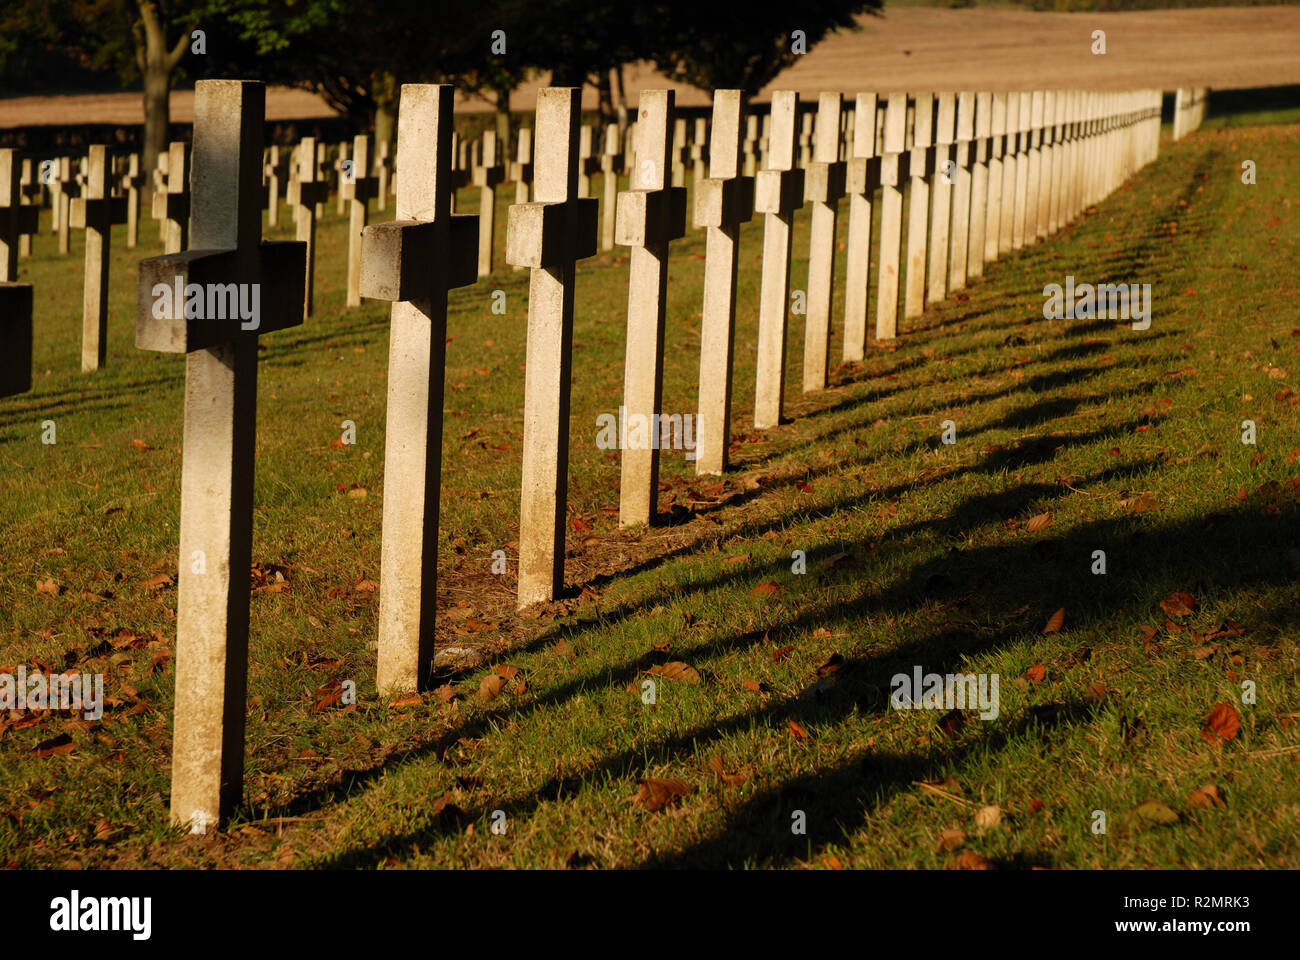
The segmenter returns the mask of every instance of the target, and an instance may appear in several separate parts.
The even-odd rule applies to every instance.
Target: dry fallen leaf
[[[1050,512],[1045,512],[1031,518],[1026,525],[1026,529],[1030,532],[1038,532],[1050,526],[1053,522]]]
[[[1225,700],[1215,706],[1205,720],[1202,729],[1202,737],[1211,744],[1225,743],[1235,738],[1240,728],[1240,717],[1236,709],[1230,702]]]
[[[1129,817],[1129,825],[1138,830],[1145,824],[1155,824],[1164,825],[1178,822],[1180,815],[1166,804],[1155,800],[1149,800],[1134,808]]]
[[[1185,592],[1176,592],[1160,602],[1161,609],[1170,617],[1184,617],[1192,614],[1196,608],[1197,602],[1192,595]]]
[[[999,806],[993,805],[989,805],[980,808],[975,815],[975,820],[976,826],[982,830],[986,829],[990,829],[999,825],[1002,817],[1002,812]]]
[[[692,792],[692,788],[682,780],[672,779],[645,778],[638,781],[640,788],[633,801],[639,802],[649,811],[656,812],[678,801],[683,797]]]
[[[971,850],[963,850],[954,860],[955,866],[960,869],[969,870],[988,870],[992,869],[992,864],[987,859]]]
[[[1060,608],[1050,617],[1042,631],[1044,635],[1056,632],[1062,628],[1065,617],[1065,608]]]
[[[944,853],[958,848],[964,844],[967,838],[965,832],[959,829],[950,829],[942,832],[936,850],[937,853]]]
[[[422,700],[419,694],[413,692],[396,696],[390,701],[388,705],[390,709],[403,709],[417,707],[422,704]]]
[[[37,581],[36,590],[37,594],[44,593],[57,596],[61,591],[61,587],[52,579],[40,580]]]
[[[1223,808],[1227,806],[1219,793],[1217,785],[1211,783],[1191,792],[1188,799],[1190,806],[1202,808]]]
[[[763,596],[768,596],[776,594],[780,591],[780,585],[775,582],[769,581],[758,584],[754,589],[752,593]]]
[[[42,758],[57,755],[71,753],[76,747],[70,734],[64,733],[55,737],[39,742],[32,750],[33,755]]]
[[[494,699],[501,691],[505,687],[506,680],[497,673],[492,673],[485,677],[480,685],[478,693],[479,698],[485,702]]]
[[[1026,671],[1026,677],[1032,683],[1038,683],[1045,679],[1046,671],[1045,665],[1041,664],[1035,664]]]
[[[643,672],[647,674],[681,682],[697,684],[701,682],[700,674],[689,664],[679,661],[672,661],[656,666]]]
[[[788,721],[788,731],[798,740],[808,739],[810,736],[807,730],[797,721],[792,719]]]

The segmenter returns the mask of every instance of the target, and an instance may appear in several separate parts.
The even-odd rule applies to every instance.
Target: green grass
[[[101,673],[116,704],[94,725],[53,714],[0,735],[0,863],[26,867],[79,866],[950,867],[967,850],[1005,867],[1294,867],[1300,864],[1300,695],[1298,661],[1300,376],[1300,236],[1288,173],[1300,160],[1300,128],[1202,130],[1177,145],[1061,236],[1009,257],[858,365],[838,367],[829,391],[800,397],[801,317],[789,329],[788,424],[762,434],[750,430],[761,222],[743,229],[737,328],[734,472],[697,482],[679,451],[664,454],[663,524],[639,532],[617,530],[618,456],[595,448],[595,417],[620,403],[627,282],[626,252],[602,253],[578,268],[569,516],[595,528],[568,534],[570,599],[535,619],[513,613],[527,275],[507,268],[451,296],[440,552],[439,644],[474,648],[487,662],[436,678],[463,696],[388,707],[374,694],[376,595],[356,584],[379,579],[388,308],[379,302],[344,311],[344,226],[331,204],[319,238],[316,315],[305,326],[263,338],[253,558],[284,568],[288,588],[253,595],[245,803],[227,830],[190,838],[168,828],[171,676],[175,591],[143,584],[177,565],[183,361],[133,349],[135,261],[159,252],[152,221],[133,252],[115,230],[108,368],[90,377],[78,373],[82,247],[63,259],[46,233],[19,278],[36,283],[35,390],[1,402],[0,666],[42,663]],[[664,411],[692,411],[697,377],[703,238],[694,229],[672,248]],[[890,677],[920,664],[926,671],[998,673],[1001,715],[944,731],[939,712],[889,709]],[[1153,283],[1152,329],[1105,321],[1042,319],[1042,287],[1069,274],[1082,281]],[[654,707],[626,688],[662,660],[688,661],[704,682],[660,681]],[[680,778],[693,792],[657,813],[631,801],[640,777]],[[1240,735],[1222,747],[1201,738],[1203,719],[1224,699],[1241,711]],[[502,663],[518,667],[524,688],[481,703],[479,683]],[[358,708],[315,710],[316,690],[343,679],[357,683]],[[1139,831],[1129,811],[1151,799],[1174,808],[1180,821]],[[807,214],[797,219],[792,287],[806,285]],[[1159,602],[1181,590],[1198,601],[1192,616],[1167,618]],[[1216,783],[1227,807],[1195,808],[1190,792]],[[73,752],[37,758],[32,747],[67,732]],[[1001,825],[980,831],[973,817],[986,804],[1003,808]],[[356,447],[331,447],[345,418],[357,423]],[[939,852],[939,835],[959,827],[966,847]],[[1201,636],[1231,619],[1245,633],[1207,640]],[[1240,184],[1239,163],[1257,161],[1259,185]],[[507,291],[507,316],[490,314],[491,290]],[[489,573],[495,549],[511,555],[507,576]],[[1258,445],[1240,443],[1243,419],[1258,424]],[[708,765],[714,757],[743,783],[724,783]],[[1093,810],[1108,813],[1108,834],[1091,833]],[[1066,608],[1063,630],[1041,633],[1056,609]],[[1242,680],[1257,684],[1257,704],[1240,703]],[[956,422],[957,443],[939,443],[943,420]],[[1107,574],[1089,573],[1096,549],[1107,552]],[[1137,513],[1122,504],[1147,494],[1156,507]],[[40,443],[44,420],[56,422],[57,445]],[[792,573],[792,551],[806,551],[807,574]],[[807,814],[807,834],[791,834],[793,811]],[[506,834],[491,833],[493,810],[507,815]],[[1030,533],[1028,519],[1046,512],[1051,526]],[[843,659],[818,688],[818,666]],[[839,552],[855,565],[824,567]]]

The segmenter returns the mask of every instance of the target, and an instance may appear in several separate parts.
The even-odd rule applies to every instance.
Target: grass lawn
[[[134,350],[135,261],[161,252],[152,220],[134,252],[115,229],[107,369],[80,375],[81,237],[65,259],[45,232],[18,278],[36,284],[35,390],[0,403],[0,666],[104,673],[109,705],[98,723],[56,713],[0,714],[0,864],[22,867],[901,867],[1220,868],[1300,866],[1300,253],[1294,171],[1300,163],[1300,126],[1206,127],[1178,144],[1060,236],[1008,257],[861,363],[837,368],[831,390],[801,398],[802,317],[788,333],[787,425],[751,431],[762,221],[742,231],[732,473],[699,481],[681,451],[664,452],[659,526],[617,530],[618,454],[596,448],[596,417],[621,403],[628,265],[625,249],[600,254],[578,268],[566,599],[525,617],[514,613],[527,275],[503,265],[505,187],[494,276],[451,294],[439,572],[439,647],[447,647],[431,692],[382,703],[374,691],[387,362],[387,304],[344,310],[346,227],[330,200],[319,235],[315,316],[304,326],[263,338],[260,390],[245,803],[227,829],[193,837],[167,827],[183,393],[183,359]],[[704,237],[691,229],[671,255],[664,412],[695,410]],[[1043,288],[1075,281],[1151,283],[1154,322],[1142,333],[1119,321],[1042,319]],[[924,672],[998,674],[999,716],[890,709],[891,676]],[[1239,715],[1239,731],[1226,742],[1202,733],[1211,710],[1226,700]],[[792,288],[806,286],[807,211],[796,220]],[[832,357],[840,356],[843,256],[839,257]],[[335,445],[345,419],[356,423],[356,445]],[[1243,159],[1257,162],[1258,185],[1240,183]],[[346,680],[356,684],[355,707],[334,698]],[[510,557],[505,576],[490,571],[495,550]],[[496,289],[506,292],[506,315],[490,312]],[[1256,444],[1243,444],[1243,420],[1255,422]]]

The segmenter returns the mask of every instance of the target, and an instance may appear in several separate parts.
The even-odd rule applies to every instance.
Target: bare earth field
[[[908,8],[891,9],[885,18],[862,17],[862,30],[830,37],[763,90],[794,89],[804,96],[825,90],[956,89],[1021,89],[1031,87],[1084,87],[1101,90],[1204,85],[1219,89],[1300,83],[1300,57],[1295,48],[1300,32],[1300,7],[1254,7],[1107,13],[1055,14],[1002,9],[955,10]],[[143,123],[140,94],[128,93],[17,98],[0,101],[0,127],[89,123]],[[268,90],[267,119],[284,120],[333,115],[333,111],[316,95],[286,87]],[[642,87],[667,85],[663,77],[646,65],[627,70],[626,85],[630,102]],[[179,90],[172,95],[172,120],[181,124],[193,121],[193,93]],[[545,74],[517,89],[512,102],[515,109],[530,109],[536,88],[548,79]],[[674,85],[681,105],[706,105],[706,94],[692,88]],[[1090,53],[1092,30],[1106,31],[1108,53],[1102,57]],[[481,98],[461,97],[458,109],[468,111],[489,109]],[[596,107],[596,90],[586,90],[583,107]]]

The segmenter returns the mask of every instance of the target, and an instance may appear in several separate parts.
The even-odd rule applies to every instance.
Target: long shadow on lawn
[[[887,717],[889,677],[918,665],[931,672],[964,672],[966,657],[992,653],[1037,632],[1038,623],[1020,623],[1025,607],[1045,611],[1063,605],[1072,611],[1071,626],[1082,628],[1131,616],[1132,604],[1187,587],[1225,601],[1233,589],[1280,585],[1290,580],[1275,559],[1289,544],[1284,533],[1300,512],[1293,500],[1276,517],[1242,508],[1208,532],[1204,521],[1179,521],[1139,535],[1127,516],[1072,529],[1055,541],[1060,553],[1079,558],[1079,567],[1044,578],[1040,547],[1025,541],[961,551],[957,562],[945,556],[910,566],[907,573],[878,593],[864,585],[855,599],[807,609],[790,621],[775,615],[764,628],[722,636],[689,651],[693,660],[707,669],[706,659],[762,643],[765,631],[787,639],[819,626],[850,631],[861,618],[895,616],[927,603],[935,577],[951,577],[966,588],[949,606],[979,614],[969,623],[992,622],[1002,625],[992,633],[950,627],[882,654],[867,652],[846,660],[837,673],[840,681],[822,695],[793,697],[609,755],[583,769],[554,777],[503,802],[497,794],[490,805],[524,819],[545,802],[574,795],[585,784],[681,764],[703,768],[705,759],[721,742],[758,724],[778,732],[792,719],[815,731],[818,725],[842,722],[856,715]],[[726,826],[707,839],[684,850],[651,859],[647,866],[729,867],[755,860],[775,866],[806,854],[808,847],[843,840],[868,809],[903,791],[941,764],[958,767],[974,751],[995,753],[1052,722],[1087,723],[1098,709],[1076,697],[1044,714],[1028,710],[980,725],[954,749],[946,746],[915,758],[860,750],[848,762],[761,790],[733,808]],[[325,866],[361,866],[408,854],[459,828],[452,819],[435,819],[430,825],[330,857]],[[525,707],[481,717],[449,735],[453,739],[487,734],[504,719],[515,722],[544,706],[555,706],[591,686],[594,678],[568,681]],[[1108,576],[1103,584],[1085,575],[1087,557],[1098,544],[1106,544],[1135,576]],[[797,806],[808,814],[809,836],[791,839],[788,832],[789,812]],[[1288,631],[1300,617],[1298,609],[1275,610],[1270,626]],[[620,671],[601,671],[613,685],[637,673],[635,663]],[[488,815],[487,804],[465,812],[470,819]],[[1049,862],[1047,855],[1029,854],[1025,863]],[[414,759],[428,749],[401,755],[400,760]],[[1032,571],[1012,579],[1007,571]]]

